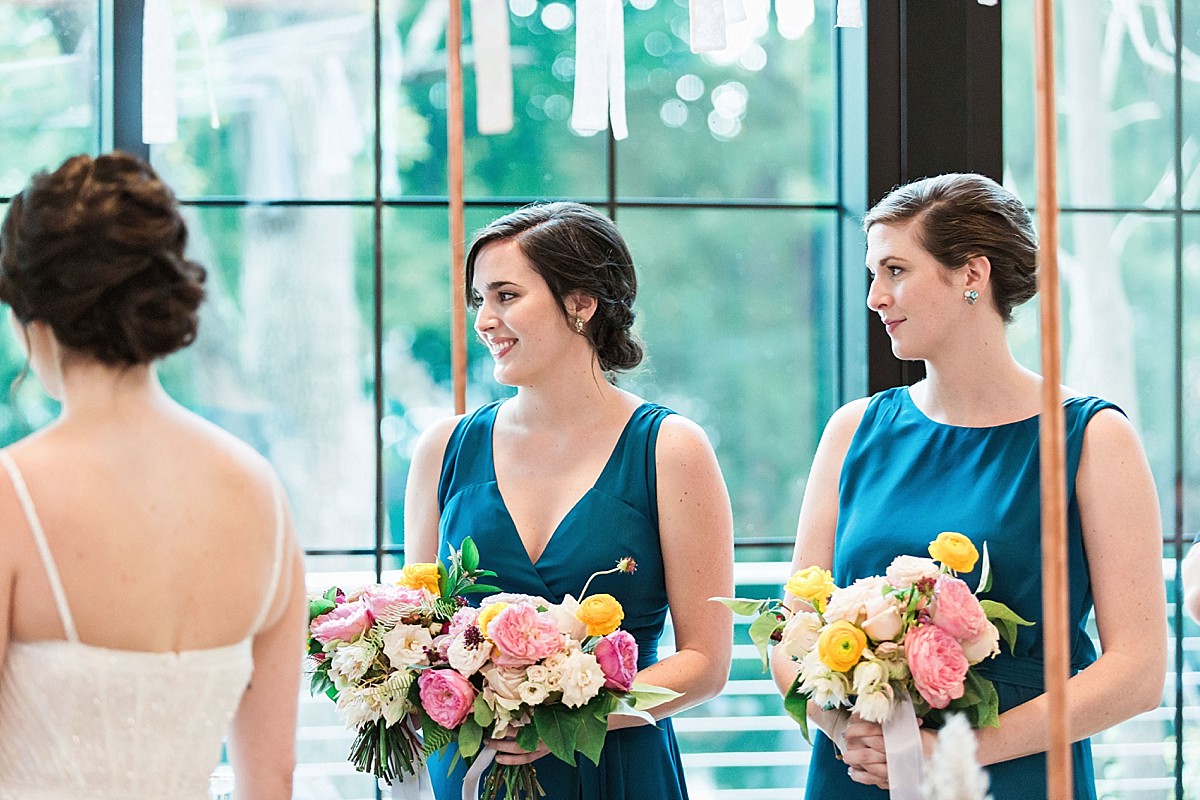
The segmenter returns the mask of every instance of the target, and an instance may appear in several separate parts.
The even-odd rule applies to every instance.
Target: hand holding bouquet
[[[406,565],[398,585],[372,584],[348,595],[336,586],[309,602],[310,631],[308,642],[312,694],[324,693],[332,699],[347,726],[358,730],[349,758],[357,769],[390,782],[418,772],[426,752],[408,716],[419,710],[417,673],[442,659],[436,652],[436,639],[445,639],[444,630],[459,609],[466,606],[464,595],[474,592],[495,592],[496,587],[475,583],[481,577],[495,576],[494,572],[479,569],[479,556],[475,544],[467,537],[460,551],[452,552],[450,568],[439,562]]]
[[[598,764],[606,734],[608,717],[614,712],[634,715],[654,724],[646,710],[679,695],[664,688],[634,684],[638,648],[632,636],[619,628],[624,613],[619,601],[607,594],[586,595],[586,584],[578,602],[568,594],[560,604],[525,595],[502,594],[487,598],[480,608],[460,607],[436,643],[434,661],[418,678],[426,746],[430,751],[457,742],[459,755],[474,767],[470,773],[477,774],[490,760],[483,747],[487,739],[513,737],[525,751],[534,751],[542,741],[553,755],[574,766],[577,752]],[[497,798],[503,788],[505,798],[536,797],[543,794],[532,763],[495,766],[483,784],[483,798]],[[633,573],[637,565],[625,557],[614,568],[592,576],[614,572]]]
[[[1031,624],[1000,602],[979,599],[956,574],[973,572],[980,555],[968,538],[959,533],[943,532],[929,545],[930,558],[902,555],[893,560],[885,575],[859,579],[848,587],[836,588],[828,571],[813,566],[800,571],[787,581],[786,590],[812,609],[792,612],[777,599],[755,600],[716,598],[737,613],[757,616],[749,631],[766,664],[767,650],[772,641],[801,666],[784,705],[808,739],[806,707],[809,700],[826,709],[847,708],[869,722],[887,723],[900,703],[909,699],[917,716],[938,722],[945,712],[964,712],[973,727],[998,726],[998,698],[994,685],[974,669],[975,665],[998,654],[1001,637],[1014,648],[1018,626]],[[978,593],[990,589],[990,572],[985,545]]]

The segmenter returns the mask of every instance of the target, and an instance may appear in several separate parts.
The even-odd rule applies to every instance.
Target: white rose
[[[859,694],[854,703],[853,711],[868,722],[883,723],[891,716],[894,694],[893,689],[890,685],[885,683],[880,686],[877,690]]]
[[[428,664],[426,648],[433,648],[433,640],[428,630],[419,625],[398,625],[383,635],[383,650],[391,665],[396,668],[408,666]]]
[[[530,681],[526,681],[521,684],[519,688],[519,695],[523,703],[530,705],[537,705],[543,702],[549,694],[544,684]]]
[[[546,670],[545,679],[539,682],[544,683],[549,691],[560,691],[562,687],[562,682],[565,668],[571,655],[580,650],[576,642],[570,642],[565,650],[553,654],[543,660],[542,665]]]
[[[581,605],[574,597],[568,594],[561,603],[549,606],[549,612],[553,617],[560,632],[570,637],[575,641],[582,641],[587,636],[587,626],[575,616]]]
[[[521,667],[501,667],[493,664],[484,668],[481,673],[484,677],[486,686],[495,694],[495,706],[505,708],[510,711],[514,711],[519,708],[522,702],[520,694],[520,686],[525,680],[525,670]]]
[[[866,603],[872,598],[881,596],[886,580],[878,575],[859,579],[849,586],[834,591],[823,616],[827,623],[843,620],[859,625],[866,616],[865,611]]]
[[[901,555],[894,559],[892,563],[886,570],[886,576],[891,585],[900,588],[904,588],[923,578],[936,578],[940,573],[940,569],[932,559],[905,555]]]
[[[989,621],[980,633],[973,638],[962,642],[963,652],[969,664],[973,665],[992,657],[1000,654],[999,639],[999,632],[995,625]]]
[[[468,644],[465,634],[460,633],[452,638],[446,652],[446,658],[451,667],[465,677],[469,677],[479,670],[491,655],[493,647],[492,643],[485,639],[474,645]]]
[[[868,599],[865,604],[865,619],[862,624],[863,631],[875,642],[892,641],[901,632],[903,625],[903,619],[895,604],[890,597],[880,594]]]
[[[605,682],[606,678],[595,657],[591,654],[575,649],[568,656],[562,667],[561,681],[562,700],[565,705],[572,708],[584,705],[597,695]]]
[[[820,616],[812,612],[796,612],[788,622],[782,632],[779,646],[784,654],[796,660],[801,660],[815,647],[822,625]]]
[[[534,683],[545,684],[548,680],[550,676],[550,671],[544,665],[538,664],[534,664],[526,667],[526,680]]]

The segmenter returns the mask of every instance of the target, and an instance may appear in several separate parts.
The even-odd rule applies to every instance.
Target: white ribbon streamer
[[[836,12],[837,16],[836,27],[851,27],[858,28],[863,27],[862,6],[861,0],[837,0]]]
[[[486,745],[480,752],[475,761],[465,775],[462,787],[462,800],[479,800],[479,787],[483,773],[495,758],[496,751]]]
[[[994,6],[998,5],[998,0],[979,0],[979,4],[985,6]]]
[[[506,0],[471,0],[471,31],[476,87],[476,111],[478,132],[487,135],[507,133],[513,129],[513,77],[510,51],[509,8]]]
[[[607,129],[611,118],[614,139],[621,140],[628,137],[625,102],[625,73],[623,7],[622,0],[579,0],[576,7],[576,54],[573,109],[570,127],[581,133],[594,133]]]
[[[921,786],[924,763],[923,749],[919,727],[911,699],[902,693],[890,716],[882,725],[887,763],[891,800],[922,800]]]
[[[198,0],[189,0],[189,9],[198,40],[202,61],[206,97],[209,108],[210,127],[214,130],[220,128],[220,121],[217,109],[207,35],[203,23]]]
[[[727,26],[743,22],[748,19],[747,13],[745,9],[744,0],[724,0],[725,20]]]
[[[815,22],[815,8],[813,0],[775,0],[774,5],[777,23],[777,29],[782,37],[792,39],[797,39]]]
[[[426,768],[422,765],[414,775],[402,775],[398,782],[391,785],[391,800],[423,800],[422,790],[423,778],[426,773]]]
[[[178,140],[178,111],[176,93],[176,37],[173,13],[169,0],[145,0],[143,19],[142,78],[142,141],[147,144],[166,144]]]
[[[691,52],[695,53],[724,50],[727,45],[727,17],[726,0],[689,0],[690,24],[689,22]]]

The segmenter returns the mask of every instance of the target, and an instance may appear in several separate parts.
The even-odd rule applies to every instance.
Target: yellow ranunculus
[[[832,670],[839,672],[847,672],[858,663],[867,643],[867,638],[864,632],[853,624],[845,620],[838,620],[826,626],[819,635],[816,646],[820,660]]]
[[[439,586],[439,571],[436,563],[414,563],[403,566],[401,577],[396,583],[400,586],[412,589],[425,589],[436,596],[440,593]]]
[[[979,553],[973,543],[964,535],[959,532],[941,532],[934,541],[930,543],[928,550],[931,557],[942,564],[947,568],[956,572],[970,573],[973,569],[979,557]]]
[[[487,628],[490,622],[502,611],[508,607],[508,603],[499,601],[482,607],[476,619],[476,625],[479,629],[482,635],[487,636]]]
[[[614,631],[619,627],[623,619],[623,609],[621,605],[615,598],[608,594],[593,594],[581,602],[575,616],[587,626],[587,635],[592,636],[605,636]]]
[[[823,611],[824,606],[836,588],[830,572],[815,565],[801,570],[793,575],[786,583],[785,590],[796,597],[809,603],[819,612]]]

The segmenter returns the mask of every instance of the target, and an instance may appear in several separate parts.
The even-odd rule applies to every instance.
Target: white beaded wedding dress
[[[57,569],[21,473],[7,452],[0,450],[0,461],[11,479],[39,551],[66,634],[66,640],[9,642],[6,661],[0,668],[0,800],[208,800],[209,777],[220,758],[222,741],[252,674],[252,633],[236,644],[209,649],[159,653],[109,649],[80,642]],[[281,495],[276,491],[275,555],[269,587],[251,632],[257,632],[266,616],[280,576],[284,525]]]

